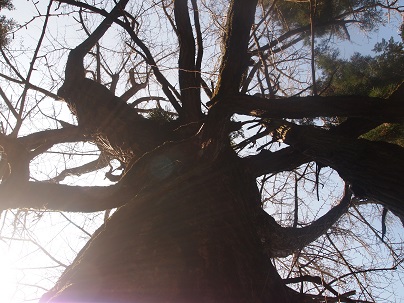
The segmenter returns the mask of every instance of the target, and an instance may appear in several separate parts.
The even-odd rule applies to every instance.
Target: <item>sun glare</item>
[[[15,292],[16,275],[17,271],[12,257],[7,248],[0,246],[0,303],[14,303],[13,299]]]

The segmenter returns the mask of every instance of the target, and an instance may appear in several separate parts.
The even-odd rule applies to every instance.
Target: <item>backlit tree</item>
[[[308,1],[306,13],[301,2],[277,1],[262,4],[255,0],[205,1],[91,1],[49,1],[47,10],[14,30],[15,39],[36,20],[43,22],[34,46],[16,42],[1,50],[1,166],[0,205],[2,210],[21,209],[15,216],[34,214],[39,217],[45,212],[91,213],[105,211],[105,221],[96,231],[40,302],[361,302],[376,300],[368,275],[384,270],[402,269],[402,241],[376,231],[374,225],[378,204],[404,221],[404,149],[398,145],[358,138],[381,124],[402,122],[404,114],[403,86],[398,86],[385,98],[364,95],[320,96],[315,77],[315,36],[347,32],[349,24],[362,24],[371,15],[374,27],[384,12],[392,13],[403,10],[398,2],[351,1],[339,2],[329,12],[323,1]],[[91,184],[75,183],[74,177],[101,171],[110,185],[101,184],[100,178]],[[364,248],[360,255],[370,256],[368,264],[358,264],[350,252],[359,242]],[[377,258],[381,246],[392,256],[390,260]],[[285,11],[295,5],[299,13],[294,20]],[[331,125],[323,122],[332,117],[344,117]],[[372,238],[381,240],[376,248],[368,244]],[[377,206],[363,208],[364,203]]]

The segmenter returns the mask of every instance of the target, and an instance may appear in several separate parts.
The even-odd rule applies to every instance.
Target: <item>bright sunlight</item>
[[[15,288],[17,276],[17,272],[16,261],[13,257],[9,252],[8,248],[2,243],[0,245],[0,302],[9,303],[14,303],[13,298],[16,290]]]

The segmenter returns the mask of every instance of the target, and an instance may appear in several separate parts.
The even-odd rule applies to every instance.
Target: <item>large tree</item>
[[[29,59],[19,57],[14,48],[2,49],[2,108],[0,209],[21,209],[88,213],[106,211],[107,218],[40,302],[323,302],[362,302],[373,299],[359,275],[379,268],[361,269],[349,261],[336,239],[340,233],[348,237],[349,231],[339,227],[339,220],[345,214],[356,212],[354,218],[371,226],[371,219],[358,209],[363,204],[381,205],[404,222],[404,149],[398,145],[358,138],[363,134],[385,122],[402,122],[404,114],[403,85],[399,86],[386,98],[352,95],[322,96],[317,92],[313,60],[316,28],[324,35],[326,26],[346,27],[381,9],[400,11],[401,7],[395,2],[353,1],[314,23],[315,1],[309,1],[308,12],[286,26],[287,18],[273,17],[296,2],[277,7],[277,0],[267,4],[251,0],[237,0],[212,2],[191,0],[159,1],[117,1],[112,8],[110,0],[95,6],[88,1],[59,0],[49,2],[46,13],[41,14],[43,25]],[[320,215],[317,202],[306,193],[311,183],[318,195],[333,170],[345,181],[345,191],[329,195],[338,202]],[[68,185],[64,179],[103,169],[111,185]],[[76,142],[90,143],[98,157],[94,160],[72,168],[69,161],[81,146],[81,153],[95,153]],[[265,204],[283,205],[286,195],[293,197],[289,215],[272,216],[262,209]],[[57,164],[43,176],[41,165],[54,165],[45,156],[55,155],[57,146],[67,147],[56,152],[66,156],[63,171]],[[348,277],[355,279],[361,291],[355,299],[349,285],[342,287],[337,283]],[[75,24],[55,32],[51,21],[73,19]],[[385,244],[397,261],[389,269],[400,267],[402,260],[394,245]],[[322,122],[322,117],[344,117],[331,125]],[[72,39],[70,31],[80,31],[82,40]],[[59,72],[61,57],[66,58],[64,75]],[[312,215],[302,215],[302,208],[313,209]],[[303,43],[305,37],[312,38],[310,47]],[[11,97],[19,88],[22,92],[18,98]],[[329,166],[328,177],[320,172]],[[52,97],[54,105],[44,103]],[[282,265],[291,265],[288,273]],[[308,23],[300,22],[306,15]],[[111,208],[116,211],[108,218]]]

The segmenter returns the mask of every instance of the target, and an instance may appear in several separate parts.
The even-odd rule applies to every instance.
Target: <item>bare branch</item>
[[[351,199],[351,191],[346,187],[344,196],[338,205],[334,207],[324,215],[307,226],[301,228],[289,227],[282,227],[268,214],[264,211],[260,212],[259,216],[261,225],[259,229],[259,233],[263,242],[267,253],[270,257],[285,257],[303,248],[324,234],[330,227],[336,223],[341,216],[347,212]]]
[[[197,48],[197,56],[195,64],[195,78],[198,91],[198,96],[200,96],[201,76],[201,67],[203,56],[203,41],[200,23],[199,16],[199,11],[198,7],[197,2],[196,0],[191,0],[193,10],[194,14],[194,21],[196,34]]]
[[[88,36],[88,38],[73,50],[70,52],[66,66],[65,75],[65,83],[64,85],[68,84],[73,83],[79,79],[84,78],[85,74],[83,63],[83,60],[85,56],[97,43],[111,26],[115,18],[119,16],[123,13],[122,11],[128,2],[128,0],[121,0],[112,10],[96,29],[93,33]],[[75,1],[65,0],[58,1],[71,4],[79,4]]]
[[[127,32],[130,36],[134,43],[139,46],[143,53],[138,52],[152,69],[155,76],[158,82],[162,85],[162,89],[173,106],[177,112],[177,113],[181,113],[182,109],[176,98],[180,99],[181,97],[180,95],[168,80],[164,76],[159,69],[157,64],[148,48],[138,37],[131,27],[129,21],[126,21],[126,23],[116,22],[123,27]]]
[[[179,35],[173,19],[170,14],[169,14],[167,10],[167,6],[165,4],[163,0],[162,2],[162,6],[164,13],[167,18],[169,22],[172,27],[173,30],[176,34],[178,38]]]
[[[176,0],[174,3],[174,12],[180,48],[179,53],[178,68],[179,66],[179,81],[181,92],[181,99],[183,107],[183,112],[185,121],[190,122],[200,120],[201,116],[200,99],[200,84],[197,83],[195,75],[201,71],[196,70],[195,59],[195,41],[189,16],[187,0]]]
[[[35,150],[39,148],[44,145],[48,146],[48,148],[56,144],[68,142],[88,141],[91,140],[91,135],[79,127],[74,126],[60,129],[47,130],[34,133],[18,138],[18,141],[25,146],[29,151]]]
[[[19,182],[18,184],[12,183],[0,184],[0,194],[2,198],[0,209],[26,208],[56,210],[71,212],[94,212],[114,208],[121,206],[127,202],[127,198],[118,184],[107,187],[99,187],[93,186],[89,187],[75,186],[71,186],[46,182]]]
[[[30,89],[37,91],[43,94],[56,100],[60,100],[61,98],[57,95],[41,87],[39,87],[30,83],[25,80],[21,80],[15,79],[4,74],[0,73],[0,77],[2,77],[7,80],[12,82],[25,85]]]
[[[108,161],[108,157],[104,156],[106,155],[102,153],[100,153],[99,157],[95,160],[77,167],[72,168],[63,170],[62,172],[55,177],[47,181],[49,182],[58,183],[64,180],[66,177],[71,176],[78,176],[98,170],[107,166],[109,162]]]
[[[336,96],[322,97],[318,96],[296,97],[292,97],[280,99],[267,99],[253,96],[241,95],[236,95],[229,98],[227,102],[230,104],[229,109],[234,113],[249,115],[265,118],[309,118],[329,116],[358,117],[374,119],[386,122],[401,122],[404,118],[404,103],[397,99],[390,98],[389,100],[379,98],[362,96]]]
[[[148,83],[149,75],[151,73],[147,73],[147,75],[145,81],[141,83],[137,83],[135,79],[134,72],[134,68],[133,68],[129,70],[129,78],[131,85],[131,87],[119,98],[123,100],[123,101],[127,101],[140,90],[147,87]]]
[[[32,73],[34,70],[35,63],[44,38],[47,27],[48,21],[49,19],[50,9],[52,5],[52,1],[51,1],[48,6],[40,37],[39,37],[37,45],[33,55],[27,75],[25,81],[25,82],[29,84]],[[21,101],[18,113],[18,118],[15,126],[11,134],[13,137],[17,137],[17,135],[21,127],[23,120],[22,118],[25,107],[26,98],[27,92],[29,88],[26,84],[22,93],[21,100]]]
[[[267,150],[263,150],[257,155],[244,158],[242,160],[244,164],[255,177],[258,177],[265,174],[269,174],[278,173],[282,171],[291,171],[303,164],[311,161],[311,159],[305,155],[302,154],[294,149],[290,147],[289,148],[285,148],[275,152],[272,152]]]
[[[123,16],[126,21],[118,20],[119,13],[119,8],[124,7],[128,0],[122,1],[115,8],[115,15],[112,10],[111,13],[107,13],[105,10],[101,10],[88,4],[71,0],[57,0],[60,2],[71,4],[80,7],[82,7],[100,14],[106,17],[102,24],[98,28],[98,33],[93,32],[91,39],[87,38],[88,42],[83,42],[80,50],[80,54],[71,54],[74,50],[70,53],[73,57],[77,57],[76,60],[87,53],[82,54],[90,45],[94,45],[98,41],[97,36],[101,37],[110,26],[112,21],[121,26],[128,33],[135,44],[139,46],[143,53],[139,53],[151,67],[156,78],[162,86],[164,92],[177,112],[180,113],[182,109],[175,96],[180,99],[180,96],[173,86],[169,82],[160,71],[148,47],[141,41],[133,30],[130,21],[126,15]],[[74,72],[74,69],[72,72],[80,76],[81,70]],[[82,60],[79,60],[79,66],[82,66]],[[66,74],[69,72],[66,66]],[[77,65],[71,63],[73,67]]]
[[[11,103],[9,99],[4,92],[0,86],[0,96],[2,97],[8,108],[16,119],[18,119],[19,116],[13,105]]]
[[[2,164],[8,166],[8,169],[2,171],[2,175],[0,177],[2,179],[2,183],[12,181],[18,182],[18,180],[23,182],[29,180],[29,164],[31,159],[28,151],[23,144],[20,143],[17,139],[10,136],[6,136],[0,133],[0,145],[2,148],[2,153],[1,158]]]
[[[250,58],[247,52],[251,29],[254,21],[254,16],[257,3],[257,0],[240,0],[238,1],[231,1],[227,17],[226,32],[224,38],[224,52],[222,55],[222,60],[219,72],[219,77],[218,82],[214,96],[233,94],[239,91],[239,88],[241,84],[242,77],[249,63]]]
[[[401,180],[404,173],[404,149],[397,145],[391,144],[384,142],[376,142],[359,139],[352,139],[333,134],[325,130],[311,126],[298,126],[291,123],[282,122],[283,126],[276,128],[273,134],[274,139],[281,140],[305,155],[310,157],[323,165],[328,166],[336,170],[343,179],[351,183],[355,195],[361,197],[368,197],[377,201],[385,205],[396,214],[400,214],[400,219],[404,218],[402,197],[404,196],[404,189],[401,185]]]

